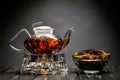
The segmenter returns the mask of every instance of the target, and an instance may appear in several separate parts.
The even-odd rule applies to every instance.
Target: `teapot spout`
[[[74,31],[74,27],[71,27],[65,34],[63,41],[64,43],[64,47],[63,45],[64,49],[68,44],[70,40],[71,32]]]

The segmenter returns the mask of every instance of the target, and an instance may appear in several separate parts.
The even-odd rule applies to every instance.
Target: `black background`
[[[55,28],[56,30],[56,34],[60,35],[62,38],[64,35],[66,30],[73,26],[75,27],[76,31],[73,32],[71,36],[71,40],[69,44],[66,48],[62,50],[65,54],[66,55],[66,59],[70,67],[74,66],[71,56],[75,51],[81,51],[81,50],[90,48],[97,49],[102,49],[106,51],[107,52],[111,53],[111,60],[109,61],[109,65],[118,65],[120,64],[120,60],[119,55],[120,57],[120,51],[119,53],[120,48],[119,29],[120,31],[119,24],[119,16],[118,14],[119,10],[119,6],[117,1],[113,0],[114,1],[104,0],[15,0],[17,1],[9,0],[5,0],[0,2],[0,17],[1,21],[0,28],[0,64],[3,65],[18,66],[22,64],[23,53],[17,52],[13,50],[9,47],[9,42],[12,37],[23,27],[29,30],[29,31],[32,35],[33,33],[31,25],[36,22],[43,21],[44,25],[48,25]],[[16,46],[19,47],[23,47],[23,44],[20,42],[25,40],[24,35],[23,33],[16,41],[17,41]]]

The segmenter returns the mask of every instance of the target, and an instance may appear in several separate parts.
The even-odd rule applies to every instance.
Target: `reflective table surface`
[[[103,71],[99,72],[101,73],[93,74],[86,74],[82,72],[77,68],[69,68],[68,72],[62,72],[58,74],[48,75],[44,75],[28,74],[21,74],[19,71],[20,68],[18,67],[0,66],[0,80],[120,80],[120,67],[118,66],[107,66],[107,68]]]

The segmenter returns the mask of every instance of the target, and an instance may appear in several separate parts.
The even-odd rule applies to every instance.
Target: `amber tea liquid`
[[[58,52],[60,50],[64,47],[64,43],[62,39],[58,39],[48,38],[29,38],[25,40],[24,45],[27,49],[29,51],[32,53],[37,54],[50,53]]]

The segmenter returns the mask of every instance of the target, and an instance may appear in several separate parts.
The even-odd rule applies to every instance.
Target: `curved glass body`
[[[59,51],[63,48],[64,44],[63,40],[59,37],[55,36],[57,35],[51,34],[40,34],[39,38],[38,36],[37,38],[36,35],[34,35],[30,38],[27,38],[24,43],[25,48],[29,51],[34,54],[38,54],[51,53],[55,53]]]

